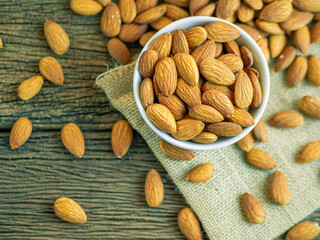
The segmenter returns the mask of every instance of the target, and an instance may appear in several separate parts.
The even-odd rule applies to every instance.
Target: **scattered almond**
[[[159,206],[163,202],[164,194],[164,189],[162,180],[160,176],[156,170],[152,169],[148,174],[146,178],[145,185],[145,194],[146,200],[149,206],[151,207],[155,207]]]
[[[292,45],[288,45],[283,51],[279,57],[278,58],[275,65],[275,72],[278,72],[284,70],[290,66],[294,60],[296,56],[296,50],[294,46]]]
[[[187,180],[194,183],[206,182],[207,181],[211,178],[214,172],[214,166],[210,163],[205,163],[197,166],[190,171],[187,176]]]
[[[123,120],[119,120],[113,125],[111,137],[112,148],[114,153],[118,158],[122,158],[127,152],[131,144],[133,135],[132,129],[130,125],[127,121]]]
[[[302,115],[303,114],[301,114],[295,110],[288,110],[286,111],[282,111],[276,114],[271,117],[268,123],[272,126],[280,128],[295,128],[300,126],[304,123],[304,119]]]
[[[18,89],[18,96],[23,100],[28,100],[32,98],[41,90],[43,83],[43,77],[41,76],[35,76],[23,81],[19,86]]]
[[[58,24],[55,22],[50,20],[46,20],[44,24],[44,32],[47,42],[50,47],[56,54],[61,55],[65,53],[69,50],[70,45],[70,41],[68,36],[64,29]]]
[[[273,175],[271,181],[270,188],[270,192],[272,200],[276,203],[280,205],[285,205],[289,203],[290,201],[290,195],[288,183],[285,176],[282,172],[278,171],[276,171]]]
[[[267,153],[260,149],[256,148],[252,148],[247,154],[246,152],[246,158],[248,163],[253,166],[260,169],[264,169],[267,170],[276,168],[276,164],[273,158]]]
[[[308,24],[312,21],[314,15],[312,13],[308,12],[306,12],[294,11],[286,21],[285,21],[280,24],[282,28],[283,29],[289,31],[293,31],[297,30],[302,27]]]
[[[163,4],[158,6],[150,8],[147,10],[141,13],[135,18],[134,22],[140,24],[148,24],[153,22],[157,20],[163,16],[165,14],[166,10],[166,5]]]
[[[131,23],[129,24],[123,24],[119,33],[119,36],[118,36],[123,42],[130,43],[136,42],[147,30],[148,29],[148,25],[146,24],[137,24]]]
[[[77,125],[73,123],[69,123],[64,126],[61,130],[61,139],[64,145],[67,149],[70,152],[74,155],[81,158],[84,154],[85,150],[85,145],[83,135],[80,129]]]
[[[202,239],[202,235],[200,223],[197,217],[193,211],[189,208],[183,208],[179,213],[177,218],[178,220],[178,224],[181,231],[188,240],[200,240]]]
[[[58,85],[62,85],[64,81],[64,74],[62,68],[60,64],[55,58],[51,57],[45,57],[41,59],[39,63],[39,68],[42,75],[48,80],[54,84]]]
[[[316,142],[312,142],[305,146],[300,153],[299,156],[298,162],[301,163],[308,163],[317,160],[319,157],[320,159],[320,141],[314,141]]]
[[[149,31],[151,32],[147,32],[142,35],[139,40],[139,44],[142,46],[145,46],[150,39],[156,34],[156,31]]]
[[[299,30],[294,31],[292,36],[294,43],[297,47],[303,54],[307,54],[309,48],[310,42],[310,35],[309,28],[306,26],[304,26],[298,29]]]
[[[161,139],[160,142],[160,150],[167,156],[174,159],[179,160],[192,160],[195,156],[194,152],[192,150],[188,150],[177,147]]]
[[[296,225],[290,230],[286,236],[285,240],[309,240],[313,239],[319,235],[320,229],[319,225],[317,223],[309,221],[305,221]]]
[[[264,143],[267,142],[267,133],[263,119],[261,118],[260,120],[255,127],[254,126],[253,132],[255,139],[257,139],[259,141]]]
[[[276,1],[274,2],[273,2],[263,8],[259,15],[259,18],[262,20],[272,22],[283,22],[287,20],[291,15],[293,11],[292,3],[289,1]]]
[[[289,88],[290,87],[291,88],[297,86],[305,77],[307,73],[308,69],[308,63],[307,59],[303,56],[297,56],[293,62],[287,70],[286,75],[286,82]]]
[[[122,41],[117,38],[113,38],[109,40],[107,46],[108,51],[112,58],[113,58],[119,62],[120,64],[124,65],[128,64],[132,62],[132,58],[130,53],[127,47]]]
[[[134,0],[119,0],[118,4],[119,6],[121,18],[122,22],[127,23],[132,23],[135,18],[137,14],[137,12],[136,5]]]
[[[237,142],[238,147],[247,152],[248,152],[253,148],[254,142],[254,138],[252,132],[249,132],[247,135]]]
[[[65,197],[62,197],[57,199],[54,203],[54,209],[55,215],[61,219],[62,220],[70,223],[81,224],[86,223],[87,219],[86,213],[84,211],[75,201],[69,198]]]
[[[316,86],[320,86],[320,61],[317,57],[313,55],[309,55],[308,58],[308,68],[307,75],[308,79],[312,84]]]
[[[287,38],[285,34],[280,34],[276,35],[271,35],[269,38],[269,46],[271,57],[274,57],[272,58],[279,56],[281,52],[282,52],[285,47],[287,43]]]
[[[319,21],[313,25],[310,30],[311,41],[312,43],[319,42],[320,40],[320,21]]]
[[[250,222],[255,224],[259,224],[265,221],[265,211],[262,204],[261,203],[257,198],[252,195],[248,193],[244,193],[241,198],[241,203],[244,213]]]
[[[32,130],[32,125],[30,120],[26,118],[22,117],[15,122],[11,130],[10,137],[10,145],[11,149],[15,149],[18,148],[24,144],[29,138],[31,134]]]
[[[150,24],[151,27],[158,31],[165,27],[166,26],[172,23],[174,21],[170,19],[165,16],[162,16],[162,17],[155,21],[151,23]]]
[[[184,18],[188,17],[190,16],[188,12],[182,8],[178,6],[171,4],[166,4],[166,12],[165,14],[166,16],[174,21]]]
[[[112,3],[107,4],[107,5],[104,10],[101,17],[101,30],[107,38],[108,37],[113,37],[117,36],[120,32],[121,26],[121,19],[120,12],[119,8],[117,4],[110,2]]]
[[[298,104],[301,111],[308,116],[315,119],[319,119],[320,121],[320,100],[317,98],[309,96],[305,96],[299,100]]]
[[[80,15],[94,15],[99,13],[103,8],[97,1],[91,0],[71,0],[70,4],[70,8],[76,13]]]

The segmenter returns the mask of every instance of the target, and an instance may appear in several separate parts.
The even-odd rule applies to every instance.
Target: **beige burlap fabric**
[[[320,207],[320,160],[303,165],[297,163],[297,156],[302,147],[312,141],[320,140],[320,121],[305,117],[305,124],[295,129],[277,129],[267,125],[268,137],[268,142],[264,144],[256,142],[255,146],[268,152],[277,162],[277,169],[285,174],[289,183],[291,195],[291,202],[285,206],[280,206],[272,203],[269,194],[269,181],[274,171],[258,170],[246,163],[243,152],[235,145],[226,148],[213,151],[197,152],[194,161],[179,161],[168,158],[159,149],[159,137],[149,129],[139,114],[134,101],[132,87],[133,64],[116,68],[98,77],[97,85],[104,90],[112,105],[121,112],[124,116],[145,140],[156,156],[163,165],[185,198],[190,207],[195,211],[210,239],[236,239],[269,240],[274,238],[285,231]],[[294,89],[289,89],[284,82],[284,73],[276,74],[271,70],[271,93],[267,109],[263,117],[265,121],[276,112],[289,109],[297,109],[297,100],[306,95],[320,97],[320,89],[315,87],[305,80]],[[240,202],[240,197],[244,192],[248,192],[256,196],[262,203],[266,211],[266,219],[264,223],[255,225],[247,221],[241,209]],[[210,161],[214,166],[215,170],[213,177],[207,183],[191,183],[185,180],[186,175],[193,167]],[[320,57],[320,44],[313,44],[309,52]],[[272,63],[270,69],[274,69]]]

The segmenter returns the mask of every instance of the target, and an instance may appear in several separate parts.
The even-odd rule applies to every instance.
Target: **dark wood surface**
[[[127,155],[122,159],[117,159],[112,152],[110,139],[112,124],[123,117],[111,107],[102,91],[95,87],[95,79],[99,74],[115,66],[106,50],[107,39],[101,34],[99,24],[101,16],[78,16],[69,9],[69,1],[61,0],[16,0],[8,1],[0,0],[0,36],[3,41],[3,48],[0,52],[1,63],[0,72],[0,167],[0,239],[180,239],[184,239],[177,226],[176,217],[179,210],[186,205],[183,198],[149,148],[139,135],[135,133],[133,143]],[[23,101],[18,98],[16,93],[18,85],[24,80],[39,73],[38,62],[44,56],[55,56],[64,68],[65,82],[63,86],[56,86],[47,81],[38,95],[29,101]],[[65,223],[55,217],[52,207],[54,200],[62,196],[67,196],[78,202],[87,213],[88,221],[84,226]],[[62,56],[57,56],[49,48],[43,35],[43,24],[46,19],[54,20],[63,26],[71,39],[71,48],[68,53]],[[63,125],[74,121],[82,130],[85,138],[86,152],[82,159],[75,158],[64,148],[60,138],[60,130]],[[148,208],[144,200],[144,180],[147,172],[153,168],[157,170],[164,180],[165,192],[165,200],[159,208]],[[28,117],[33,123],[33,132],[27,143],[19,149],[12,151],[9,146],[10,128],[19,117]],[[320,222],[320,211],[316,211],[309,219]],[[132,54],[139,52],[139,46],[133,43],[130,47]]]

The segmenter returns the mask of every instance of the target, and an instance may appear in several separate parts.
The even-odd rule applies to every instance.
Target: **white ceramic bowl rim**
[[[180,148],[192,150],[212,150],[225,147],[237,142],[249,133],[259,121],[263,114],[267,105],[270,89],[270,78],[268,64],[261,49],[251,36],[242,29],[231,23],[221,19],[213,17],[200,17],[189,17],[174,22],[168,25],[156,33],[147,43],[142,50],[135,66],[133,80],[133,88],[135,101],[138,109],[142,117],[149,127],[160,137],[166,141]],[[263,84],[263,98],[262,103],[259,108],[255,109],[255,117],[254,115],[255,124],[245,128],[244,127],[242,133],[236,136],[227,138],[228,137],[219,138],[216,142],[205,144],[196,143],[189,141],[181,141],[174,138],[170,135],[160,130],[153,125],[146,115],[145,111],[140,100],[139,88],[142,80],[138,68],[138,64],[141,54],[148,49],[151,42],[160,35],[167,32],[172,32],[176,29],[181,28],[185,28],[187,29],[196,26],[203,25],[208,22],[212,22],[213,21],[221,21],[229,24],[235,27],[240,31],[241,35],[250,46],[249,48],[255,56],[255,61],[260,60],[261,62],[260,81],[262,83],[261,79],[264,79]],[[187,25],[190,27],[183,27]]]

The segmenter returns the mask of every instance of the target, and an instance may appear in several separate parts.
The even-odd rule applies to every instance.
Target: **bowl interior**
[[[215,143],[204,144],[196,143],[189,141],[181,141],[174,138],[170,135],[156,128],[147,117],[140,100],[139,90],[142,79],[138,69],[138,62],[142,52],[147,50],[151,42],[160,35],[166,32],[172,32],[176,29],[182,28],[187,29],[196,26],[203,25],[209,22],[216,21],[221,21],[232,24],[228,22],[214,17],[189,17],[174,22],[157,32],[144,47],[141,52],[134,70],[133,85],[134,97],[139,111],[142,117],[149,127],[160,137],[166,141],[174,145],[184,149],[195,150],[212,150],[228,146],[238,141],[249,133],[260,119],[266,107],[269,96],[270,84],[269,68],[264,56],[260,48],[254,40],[244,31],[240,28],[234,25],[241,33],[240,37],[235,41],[241,46],[245,46],[252,52],[254,59],[253,67],[259,71],[260,75],[260,82],[262,90],[263,98],[261,106],[256,109],[251,109],[250,112],[255,121],[255,125],[249,127],[243,128],[242,133],[234,137],[221,137]]]

